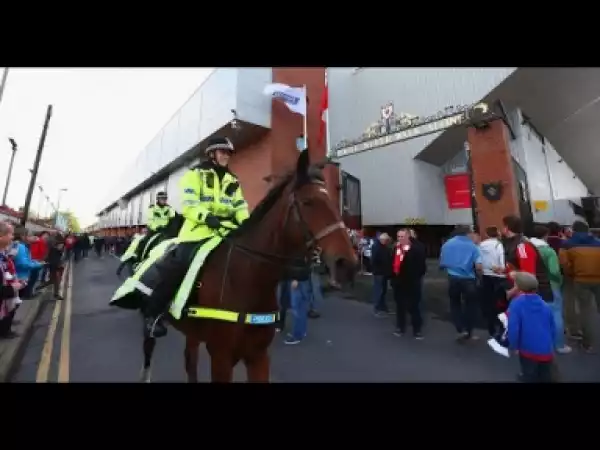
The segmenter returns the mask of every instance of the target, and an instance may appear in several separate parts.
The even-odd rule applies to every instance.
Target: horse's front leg
[[[247,382],[270,382],[270,359],[267,348],[258,353],[251,358],[243,360],[246,367],[247,375]]]
[[[188,383],[197,383],[198,381],[197,369],[198,363],[198,357],[199,341],[186,336],[186,344],[184,352],[185,368],[187,375],[187,379]]]

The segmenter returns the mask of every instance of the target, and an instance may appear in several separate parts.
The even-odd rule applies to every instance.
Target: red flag
[[[321,119],[319,136],[318,143],[321,144],[325,136],[327,124],[328,97],[328,88],[327,73],[327,69],[325,69],[325,84],[321,102],[321,105],[320,109],[321,113]]]

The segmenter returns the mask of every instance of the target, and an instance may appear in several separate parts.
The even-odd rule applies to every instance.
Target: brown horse
[[[321,172],[324,164],[310,166],[308,151],[303,151],[298,158],[296,170],[282,177],[253,211],[249,219],[228,235],[207,259],[197,281],[196,302],[188,303],[188,307],[199,307],[233,311],[244,317],[248,314],[263,314],[277,311],[276,287],[285,272],[306,264],[313,249],[319,245],[327,265],[346,266],[350,271],[358,268],[357,260],[337,207],[325,188]],[[179,321],[169,316],[170,323],[187,337],[184,355],[188,382],[197,382],[198,349],[201,342],[205,343],[211,359],[211,378],[213,382],[231,382],[235,365],[241,360],[246,365],[248,382],[268,382],[270,378],[270,363],[268,350],[275,333],[274,324],[249,324],[243,321],[230,322],[211,319],[199,319],[184,315]],[[144,340],[144,364],[142,370],[142,381],[149,382],[155,339],[149,338]]]

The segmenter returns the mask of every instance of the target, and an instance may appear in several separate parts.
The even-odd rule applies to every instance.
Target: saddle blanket
[[[174,238],[163,241],[152,250],[146,259],[140,263],[133,275],[125,280],[112,297],[109,304],[129,309],[135,309],[139,308],[139,297],[135,291],[137,290],[149,295],[149,288],[140,282],[141,276],[160,258],[169,252],[175,249],[178,244],[178,238]],[[214,236],[203,243],[197,251],[175,296],[171,303],[169,310],[170,314],[176,319],[180,319],[185,306],[194,286],[195,281],[203,266],[205,260],[212,251],[219,246],[223,239],[221,236]]]

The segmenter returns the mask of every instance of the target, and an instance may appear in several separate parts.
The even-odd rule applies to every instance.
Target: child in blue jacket
[[[521,377],[524,382],[532,383],[551,382],[552,378],[555,343],[555,323],[552,311],[543,299],[537,294],[538,282],[534,275],[524,272],[517,272],[515,276],[515,284],[521,292],[510,303],[507,314],[508,318],[507,334],[509,349],[518,352],[521,369]]]

